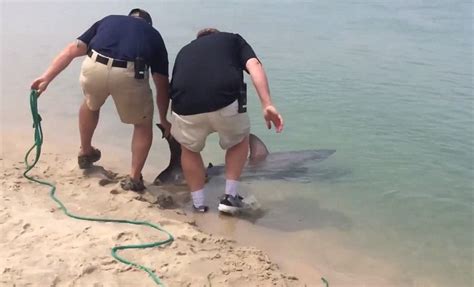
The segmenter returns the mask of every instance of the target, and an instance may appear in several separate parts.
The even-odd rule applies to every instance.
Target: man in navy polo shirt
[[[104,18],[94,24],[73,43],[69,44],[53,61],[43,75],[32,82],[31,88],[41,92],[45,91],[48,85],[61,71],[65,69],[74,58],[87,55],[82,65],[80,77],[80,81],[84,96],[84,101],[79,110],[79,126],[81,145],[78,157],[78,164],[81,169],[88,168],[101,157],[101,152],[92,146],[91,141],[99,119],[100,108],[110,94],[113,98],[120,118],[123,123],[134,124],[132,143],[132,159],[130,175],[121,182],[122,189],[140,191],[145,188],[141,173],[152,143],[153,98],[149,83],[149,71],[150,71],[157,90],[157,104],[161,123],[165,129],[165,135],[169,134],[171,124],[165,119],[169,103],[168,89],[169,85],[168,74],[168,59],[166,47],[159,32],[153,28],[151,16],[146,11],[137,8],[132,10],[128,16],[122,15],[111,15]]]
[[[182,151],[181,162],[184,174],[191,193],[195,210],[199,212],[205,212],[209,209],[204,203],[205,170],[200,152],[204,147],[207,136],[216,131],[219,135],[221,149],[226,150],[225,160],[226,180],[225,194],[218,205],[218,210],[227,213],[234,213],[242,207],[242,198],[237,192],[239,180],[248,155],[250,123],[246,109],[245,86],[243,82],[243,71],[249,73],[258,95],[262,106],[262,112],[268,128],[273,124],[277,132],[281,132],[283,128],[283,119],[272,103],[267,78],[262,65],[249,44],[239,34],[220,32],[212,27],[199,31],[196,39],[181,49],[176,58],[172,76],[171,89],[173,124],[171,130],[172,135],[181,145]]]

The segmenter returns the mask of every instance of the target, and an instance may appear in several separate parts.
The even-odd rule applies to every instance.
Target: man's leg
[[[150,149],[152,144],[153,134],[152,121],[150,120],[143,123],[134,125],[134,130],[133,134],[131,147],[132,153],[132,164],[130,176],[134,181],[139,181],[141,178],[141,173],[148,155]]]
[[[247,135],[241,142],[228,149],[227,149],[225,158],[226,174],[226,179],[225,196],[221,200],[218,207],[219,211],[233,214],[239,211],[242,206],[242,198],[238,195],[237,191],[241,174],[244,166],[246,162],[249,148],[249,138]]]
[[[241,142],[228,149],[227,149],[225,157],[226,179],[230,180],[239,181],[244,166],[247,160],[249,149],[249,138],[247,135]]]
[[[207,211],[207,208],[204,204],[205,169],[201,155],[199,152],[194,152],[188,149],[181,145],[182,154],[181,155],[181,163],[184,175],[189,188],[190,189],[194,207],[203,212]]]
[[[79,126],[81,145],[79,155],[91,155],[94,151],[91,143],[93,135],[98,123],[100,111],[93,111],[89,109],[85,101],[84,101],[80,107],[79,116]]]
[[[183,172],[185,176],[189,189],[193,192],[204,188],[205,180],[205,170],[202,158],[200,153],[189,150],[183,146],[182,147],[181,161]]]

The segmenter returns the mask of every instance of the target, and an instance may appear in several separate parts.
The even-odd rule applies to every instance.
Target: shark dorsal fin
[[[249,158],[250,162],[254,163],[263,160],[268,156],[269,152],[267,148],[263,142],[255,135],[250,133],[249,138],[249,145],[250,153]]]

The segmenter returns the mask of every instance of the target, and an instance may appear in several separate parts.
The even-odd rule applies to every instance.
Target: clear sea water
[[[107,14],[124,14],[136,6],[149,10],[167,45],[171,64],[180,47],[192,40],[197,30],[208,26],[239,33],[253,46],[267,70],[274,102],[285,118],[285,131],[279,135],[265,129],[255,93],[250,92],[249,109],[254,133],[263,139],[271,151],[284,151],[325,148],[337,149],[337,153],[321,163],[310,163],[301,180],[252,181],[243,183],[243,190],[256,196],[266,211],[263,217],[248,220],[219,217],[214,214],[198,219],[204,230],[226,234],[246,244],[252,244],[267,251],[284,268],[307,282],[308,286],[323,286],[318,277],[324,276],[335,286],[473,286],[473,182],[474,111],[473,82],[473,5],[471,1],[376,1],[153,1],[132,3],[124,1],[1,1],[1,133],[30,128],[28,97],[30,82],[44,70],[58,52],[94,22]],[[77,144],[77,110],[82,99],[77,77],[81,60],[77,60],[52,83],[40,102],[46,136],[52,141],[70,140]],[[102,145],[113,145],[128,155],[130,128],[119,124],[111,100],[103,110],[97,140]],[[154,148],[146,169],[150,181],[166,163],[165,146],[156,133]],[[213,137],[204,152],[206,160],[220,163],[224,158]],[[223,182],[218,180],[210,185],[212,195],[219,195]]]

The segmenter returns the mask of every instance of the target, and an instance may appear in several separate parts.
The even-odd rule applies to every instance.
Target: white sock
[[[198,208],[204,205],[204,201],[205,197],[204,193],[204,189],[202,189],[195,191],[191,192],[192,199],[193,201],[193,205]]]
[[[239,183],[239,181],[227,179],[226,182],[225,194],[227,194],[235,197],[236,195],[237,197],[237,190]]]

